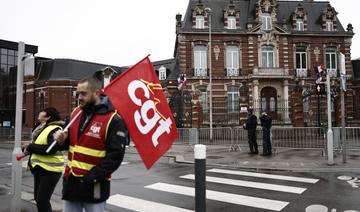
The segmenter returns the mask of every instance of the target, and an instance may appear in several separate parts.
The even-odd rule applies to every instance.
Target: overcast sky
[[[1,0],[0,24],[0,39],[15,41],[23,41],[28,44],[37,45],[39,48],[37,56],[53,58],[68,58],[120,66],[132,65],[150,53],[152,61],[173,58],[175,39],[175,14],[180,13],[184,16],[186,9],[189,0],[132,0],[128,1],[118,0]],[[358,0],[330,0],[331,5],[337,10],[340,21],[345,29],[348,23],[353,24],[355,34],[352,45],[352,59],[360,58],[360,21],[357,9]]]

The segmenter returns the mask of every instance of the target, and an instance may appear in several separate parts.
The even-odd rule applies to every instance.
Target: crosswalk
[[[300,195],[307,190],[307,186],[317,183],[320,179],[297,177],[284,175],[268,174],[256,172],[240,171],[224,169],[208,169],[206,175],[206,182],[208,187],[209,184],[220,185],[224,185],[224,187],[218,187],[206,190],[206,196],[207,200],[215,201],[229,204],[249,207],[271,211],[281,211],[290,204],[289,199],[282,200],[246,195],[233,192],[240,191],[248,188],[261,191],[276,192],[282,192],[286,194]],[[129,196],[122,194],[115,194],[108,199],[107,204],[117,207],[124,208],[131,211],[162,212],[162,211],[183,212],[195,211],[191,204],[188,209],[180,206],[167,204],[166,201],[162,202],[149,200],[144,199],[133,196]],[[193,183],[196,177],[192,174],[188,174],[179,176],[179,180],[174,184],[163,182],[158,182],[144,186],[145,190],[155,191],[164,193],[164,195],[175,194],[175,198],[188,197],[194,198],[195,194],[195,187],[189,186],[189,181]],[[223,191],[229,188],[230,184],[232,191]],[[272,196],[270,192],[269,197]]]

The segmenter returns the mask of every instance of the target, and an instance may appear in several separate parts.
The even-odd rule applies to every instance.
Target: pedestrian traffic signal
[[[325,94],[326,93],[325,88],[325,84],[320,83],[322,84],[320,84],[316,83],[315,86],[315,93],[319,95],[321,94]]]

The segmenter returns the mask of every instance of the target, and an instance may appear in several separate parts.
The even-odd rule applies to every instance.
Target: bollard
[[[206,210],[206,147],[205,145],[197,144],[194,149],[195,163],[195,211],[198,212],[205,212]]]

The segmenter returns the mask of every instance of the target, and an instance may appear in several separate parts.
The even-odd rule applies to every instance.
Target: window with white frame
[[[326,51],[325,55],[326,59],[326,68],[328,72],[331,72],[336,71],[336,50],[333,48],[327,48]]]
[[[296,30],[299,31],[304,31],[304,23],[303,19],[297,19],[296,22]]]
[[[272,19],[270,14],[269,13],[265,13],[261,15],[261,22],[262,24],[261,29],[264,30],[271,30],[272,28]]]
[[[200,102],[201,102],[202,110],[203,112],[207,112],[208,110],[208,101],[206,89],[205,91],[201,91]]]
[[[159,80],[165,80],[166,78],[166,68],[163,66],[162,65],[159,69]]]
[[[239,90],[235,87],[230,87],[231,88],[228,88],[227,96],[228,94],[227,102],[228,100],[227,104],[228,112],[238,112],[239,110]]]
[[[200,15],[197,15],[195,18],[195,28],[200,29],[204,29],[205,27],[204,20],[204,16]]]
[[[239,76],[239,47],[237,46],[227,46],[226,49],[226,66],[227,76]]]
[[[326,30],[329,31],[333,31],[333,21],[331,19],[327,19],[326,22]]]
[[[297,47],[296,50],[296,69],[299,70],[306,70],[307,68],[307,60],[306,47]]]
[[[273,68],[275,66],[274,63],[275,59],[274,48],[271,46],[263,46],[261,50],[261,54],[262,58],[261,62],[261,67],[268,68]]]
[[[193,52],[194,50],[194,76],[207,76],[207,50],[206,46],[195,46]]]
[[[236,17],[234,16],[228,16],[227,19],[227,28],[230,29],[236,29]]]

